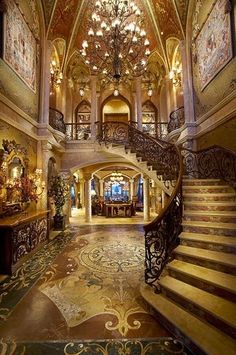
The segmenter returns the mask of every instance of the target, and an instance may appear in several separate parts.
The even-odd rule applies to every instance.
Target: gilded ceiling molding
[[[57,0],[42,0],[41,2],[43,6],[44,11],[45,23],[46,28],[48,28],[50,22],[51,16],[53,12],[55,6],[55,2],[56,4]]]
[[[47,30],[46,36],[48,39],[49,34],[49,30],[51,26],[52,21],[54,14],[57,4],[58,0],[51,0],[54,1],[53,7],[51,11],[49,20]],[[46,1],[47,3],[47,0],[43,0]]]
[[[87,1],[83,0],[80,2],[80,6],[77,12],[77,14],[71,34],[68,44],[63,65],[63,73],[65,72],[68,62],[69,64],[70,59],[73,55],[74,51],[70,56],[70,51],[72,50],[74,42],[77,36],[77,31],[80,23],[79,23],[83,16],[85,12],[87,7],[85,3]]]
[[[185,37],[185,31],[183,27],[184,25],[185,27],[185,21],[184,23],[183,18],[180,14],[184,15],[182,14],[184,13],[179,11],[182,9],[183,11],[183,7],[186,7],[186,0],[171,0],[173,1],[173,5],[176,11],[176,14],[179,21],[180,26],[182,33],[184,39]],[[177,6],[177,1],[178,3],[179,6]]]
[[[158,24],[157,19],[156,21],[155,11],[153,7],[153,5],[152,0],[146,0],[147,8],[148,8],[148,12],[150,15],[153,25],[155,29],[155,32],[158,38],[159,42],[160,43],[163,56],[161,56],[165,65],[166,69],[166,71],[169,71],[168,59],[167,59],[165,47],[164,47]]]
[[[186,27],[187,19],[188,9],[190,1],[188,0],[173,0],[175,3],[176,9],[178,13],[180,20],[182,24],[183,30],[186,37]]]

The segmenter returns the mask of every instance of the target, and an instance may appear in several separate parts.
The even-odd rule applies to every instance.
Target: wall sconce
[[[51,82],[51,86],[59,87],[63,79],[63,75],[55,60],[52,60],[50,63],[50,68]]]
[[[81,97],[83,97],[85,93],[84,89],[82,86],[79,90],[79,93]]]
[[[153,94],[153,90],[152,89],[151,84],[149,84],[147,92],[147,95],[151,98]]]
[[[182,67],[179,61],[176,61],[175,65],[169,73],[169,77],[171,81],[172,80],[173,85],[177,87],[182,85]]]
[[[116,87],[116,89],[114,89],[113,95],[117,97],[118,95],[119,97],[119,91]]]

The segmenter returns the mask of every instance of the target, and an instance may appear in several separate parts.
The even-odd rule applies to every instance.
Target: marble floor
[[[85,225],[80,220],[84,217],[77,214],[72,217],[70,229],[56,236],[51,242],[36,258],[29,261],[29,265],[24,265],[24,273],[21,269],[17,274],[3,281],[0,285],[1,292],[0,301],[0,338],[17,341],[43,341],[105,339],[157,338],[171,336],[160,323],[154,319],[145,307],[139,292],[139,284],[143,282],[144,268],[144,236],[142,224],[125,224],[122,217],[119,225],[119,219],[107,219],[111,224]],[[130,217],[125,219],[131,221]]]

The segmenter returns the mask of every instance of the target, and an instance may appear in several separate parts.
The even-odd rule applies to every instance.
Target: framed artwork
[[[32,33],[19,9],[13,0],[8,0],[7,5],[7,10],[5,15],[4,24],[4,42],[3,59],[30,88],[35,92],[36,90],[36,53],[37,47],[36,40]]]
[[[196,52],[198,63],[198,68],[200,80],[201,92],[223,67],[229,62],[233,55],[230,17],[230,13],[226,11],[226,0],[217,0],[210,13],[206,21],[202,27],[196,39]]]

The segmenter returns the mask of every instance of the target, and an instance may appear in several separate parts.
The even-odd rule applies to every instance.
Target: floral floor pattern
[[[184,354],[182,344],[169,338],[170,334],[146,309],[139,292],[139,287],[144,275],[144,248],[143,231],[140,226],[111,226],[97,226],[73,227],[60,235],[37,253],[30,259],[13,275],[4,281],[0,286],[1,293],[0,302],[0,353],[5,355],[10,354],[54,354],[56,348],[60,349],[59,353],[68,354],[169,354],[173,349],[177,349],[175,353]],[[156,346],[156,352],[151,352],[148,344],[154,342]],[[138,341],[132,342],[132,351],[129,350],[131,342],[126,339],[145,339],[145,341]],[[150,342],[144,343],[148,337]],[[163,341],[168,337],[168,342]],[[89,342],[93,338],[93,343]]]

